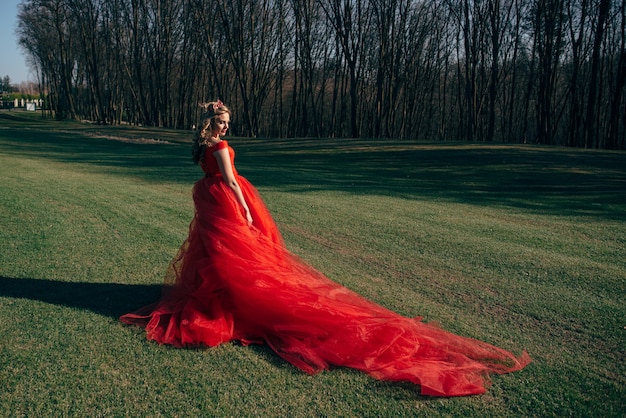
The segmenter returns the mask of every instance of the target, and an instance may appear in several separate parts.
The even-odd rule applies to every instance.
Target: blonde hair
[[[226,113],[231,114],[230,109],[219,100],[212,102],[207,102],[199,104],[203,111],[196,129],[192,146],[192,156],[194,163],[198,164],[204,157],[204,154],[211,131],[213,122],[217,116]]]

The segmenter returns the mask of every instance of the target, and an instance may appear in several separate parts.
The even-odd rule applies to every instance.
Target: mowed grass
[[[380,382],[352,370],[339,369],[309,377],[280,359],[265,347],[228,344],[212,349],[176,349],[147,342],[142,330],[120,324],[117,316],[156,300],[167,265],[184,239],[193,211],[190,190],[201,171],[189,161],[189,132],[122,127],[106,127],[41,120],[37,114],[0,111],[0,416],[549,416],[623,416],[626,409],[626,153],[529,146],[423,143],[407,141],[230,139],[237,153],[237,169],[258,187],[283,232],[288,248],[337,281],[396,312],[437,322],[445,329],[495,344],[519,353],[526,348],[534,362],[521,372],[495,377],[486,395],[451,399],[421,397],[415,385]]]

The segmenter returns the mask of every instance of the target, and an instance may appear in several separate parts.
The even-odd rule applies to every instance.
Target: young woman
[[[170,266],[161,300],[136,312],[120,317],[124,323],[144,326],[150,340],[182,347],[202,345],[214,346],[236,339],[245,344],[266,343],[284,359],[308,373],[314,373],[334,366],[353,367],[379,379],[394,381],[408,381],[420,385],[422,395],[457,396],[483,393],[491,373],[504,373],[520,370],[531,361],[527,354],[517,357],[505,350],[476,340],[455,335],[414,318],[403,317],[376,304],[333,282],[288,251],[274,222],[256,189],[235,170],[233,150],[223,138],[229,128],[230,110],[220,101],[208,104],[195,137],[192,150],[194,161],[200,165],[206,175],[193,186],[195,215],[191,223],[188,237]]]

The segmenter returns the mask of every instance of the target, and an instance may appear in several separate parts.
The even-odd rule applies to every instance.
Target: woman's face
[[[217,137],[225,135],[229,127],[230,117],[230,113],[224,113],[219,115],[215,116],[212,122],[212,134]]]

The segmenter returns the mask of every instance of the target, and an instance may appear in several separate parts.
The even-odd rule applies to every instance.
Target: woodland
[[[433,141],[472,141],[545,144],[589,148],[620,149],[626,148],[626,0],[154,0],[24,0],[20,5],[17,30],[20,45],[37,77],[50,116],[60,119],[82,119],[97,123],[192,129],[201,111],[199,103],[220,98],[234,110],[232,133],[239,136],[287,138],[310,137],[419,139]]]

